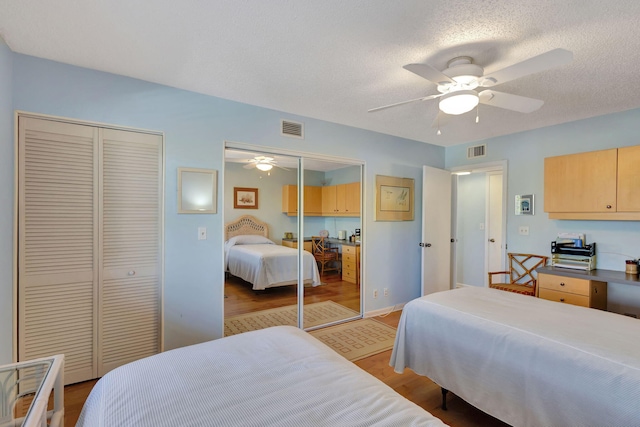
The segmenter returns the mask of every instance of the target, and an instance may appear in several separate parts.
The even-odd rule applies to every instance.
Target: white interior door
[[[451,283],[451,172],[444,170],[423,165],[422,242],[422,295],[450,289]]]
[[[487,252],[487,263],[486,272],[493,271],[504,271],[505,265],[505,246],[503,228],[503,175],[501,171],[487,173],[488,186],[487,207]],[[485,280],[489,280],[487,274],[484,274]]]

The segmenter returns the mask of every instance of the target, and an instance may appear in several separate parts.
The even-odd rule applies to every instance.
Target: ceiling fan
[[[409,103],[439,98],[439,110],[445,114],[456,115],[463,114],[474,109],[479,103],[523,113],[529,113],[539,109],[545,101],[487,89],[478,92],[477,88],[490,88],[529,75],[564,65],[571,62],[573,58],[572,52],[564,49],[555,49],[486,75],[482,67],[473,63],[473,58],[466,56],[455,57],[449,61],[445,70],[440,71],[427,64],[407,64],[403,68],[436,84],[439,93],[375,108],[367,111],[373,112]]]
[[[286,168],[278,165],[274,158],[265,156],[257,156],[252,159],[246,160],[250,163],[248,163],[242,167],[246,169],[251,169],[256,168],[262,171],[270,171],[274,166],[284,170],[290,170]]]

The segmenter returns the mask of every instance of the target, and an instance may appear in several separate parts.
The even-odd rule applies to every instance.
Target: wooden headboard
[[[265,223],[250,215],[244,215],[231,222],[225,224],[225,241],[237,235],[261,235],[268,238],[268,225]]]

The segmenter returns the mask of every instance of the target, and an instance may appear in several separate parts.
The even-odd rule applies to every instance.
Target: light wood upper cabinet
[[[322,216],[322,187],[314,186],[304,186],[304,214],[310,216]],[[282,189],[282,212],[290,216],[294,216],[297,215],[297,185],[285,185]]]
[[[335,186],[325,186],[321,187],[322,201],[322,210],[323,216],[330,216],[338,214],[337,205],[336,193],[337,187]]]
[[[544,210],[549,213],[549,219],[620,220],[640,220],[640,200],[634,195],[640,180],[640,172],[636,171],[640,156],[640,146],[634,146],[546,158],[544,166]]]
[[[322,187],[322,208],[323,216],[360,216],[360,182],[342,184]]]
[[[360,182],[321,187],[317,186],[305,186],[304,214],[310,216],[360,216]],[[297,215],[297,185],[285,185],[282,189],[282,212],[290,216]]]
[[[346,212],[351,215],[358,216],[360,215],[360,200],[361,195],[360,184],[358,181],[353,183],[345,184],[346,189],[345,194],[346,199],[345,204]]]
[[[618,170],[617,193],[618,202],[617,207],[618,212],[640,212],[640,197],[638,197],[638,191],[640,187],[640,146],[633,146],[618,149]]]

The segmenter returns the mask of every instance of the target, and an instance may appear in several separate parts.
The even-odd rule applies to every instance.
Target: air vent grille
[[[304,133],[303,124],[301,123],[285,120],[281,120],[281,134],[284,136],[293,137],[303,139],[304,137]]]
[[[486,156],[486,144],[481,144],[483,145],[471,146],[473,147],[468,147],[467,154],[467,158],[471,158],[484,157]]]

